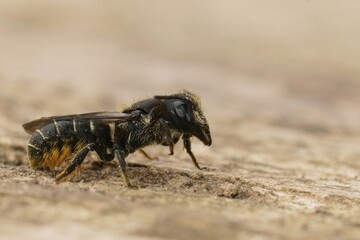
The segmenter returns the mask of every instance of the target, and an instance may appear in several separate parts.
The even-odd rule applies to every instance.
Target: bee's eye
[[[187,106],[183,101],[176,101],[173,103],[176,114],[180,119],[186,119],[189,123],[191,120],[191,116]]]

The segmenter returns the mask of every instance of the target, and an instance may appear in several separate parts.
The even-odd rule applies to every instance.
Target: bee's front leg
[[[191,157],[194,164],[199,170],[204,170],[208,168],[206,167],[200,167],[195,156],[194,155],[191,149],[191,143],[190,139],[191,135],[187,134],[184,134],[183,137],[183,143],[185,148],[187,152],[190,156]]]

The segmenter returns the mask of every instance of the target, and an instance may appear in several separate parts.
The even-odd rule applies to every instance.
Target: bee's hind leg
[[[56,183],[59,183],[64,181],[69,180],[78,172],[81,164],[85,158],[89,151],[93,151],[94,149],[95,143],[90,143],[80,150],[77,154],[73,159],[68,167],[67,167],[61,172],[57,175],[55,179]]]

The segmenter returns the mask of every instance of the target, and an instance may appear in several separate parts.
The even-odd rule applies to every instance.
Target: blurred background
[[[268,1],[189,1],[173,2],[158,0],[147,3],[140,1],[56,1],[35,0],[28,1],[13,0],[0,2],[0,44],[1,120],[19,123],[45,115],[102,110],[114,110],[120,104],[146,96],[173,92],[185,88],[198,92],[202,96],[206,110],[215,117],[219,115],[217,111],[220,107],[227,118],[239,114],[265,116],[276,123],[325,131],[327,127],[335,131],[348,132],[360,131],[360,116],[357,107],[360,96],[360,3],[356,0],[340,3],[336,0]]]
[[[252,0],[236,1],[190,0],[176,1],[64,0],[60,1],[38,0],[0,0],[0,213],[0,233],[7,239],[22,239],[32,236],[36,239],[78,239],[118,239],[119,235],[134,239],[221,239],[232,239],[236,236],[260,238],[330,239],[338,235],[350,240],[359,236],[360,191],[359,187],[360,151],[360,1],[356,0]],[[159,147],[150,148],[149,153],[160,158],[150,163],[137,154],[130,155],[128,160],[155,166],[148,169],[130,169],[131,179],[143,187],[137,190],[124,189],[115,164],[92,166],[91,157],[85,163],[85,170],[75,182],[54,185],[52,176],[35,174],[27,165],[25,147],[29,137],[21,127],[23,123],[40,117],[93,111],[120,110],[120,106],[157,94],[173,93],[184,88],[199,93],[212,133],[213,145],[209,148],[195,142],[193,148],[201,166],[209,166],[213,171],[200,173],[195,170],[181,146],[177,146],[175,156],[167,156],[167,149]]]

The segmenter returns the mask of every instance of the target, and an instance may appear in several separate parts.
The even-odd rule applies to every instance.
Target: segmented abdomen
[[[54,169],[54,167],[61,165],[65,160],[85,146],[89,142],[93,141],[93,136],[92,136],[89,122],[72,120],[74,121],[54,121],[35,131],[29,141],[28,148],[28,154],[30,165],[35,168],[38,167]]]

